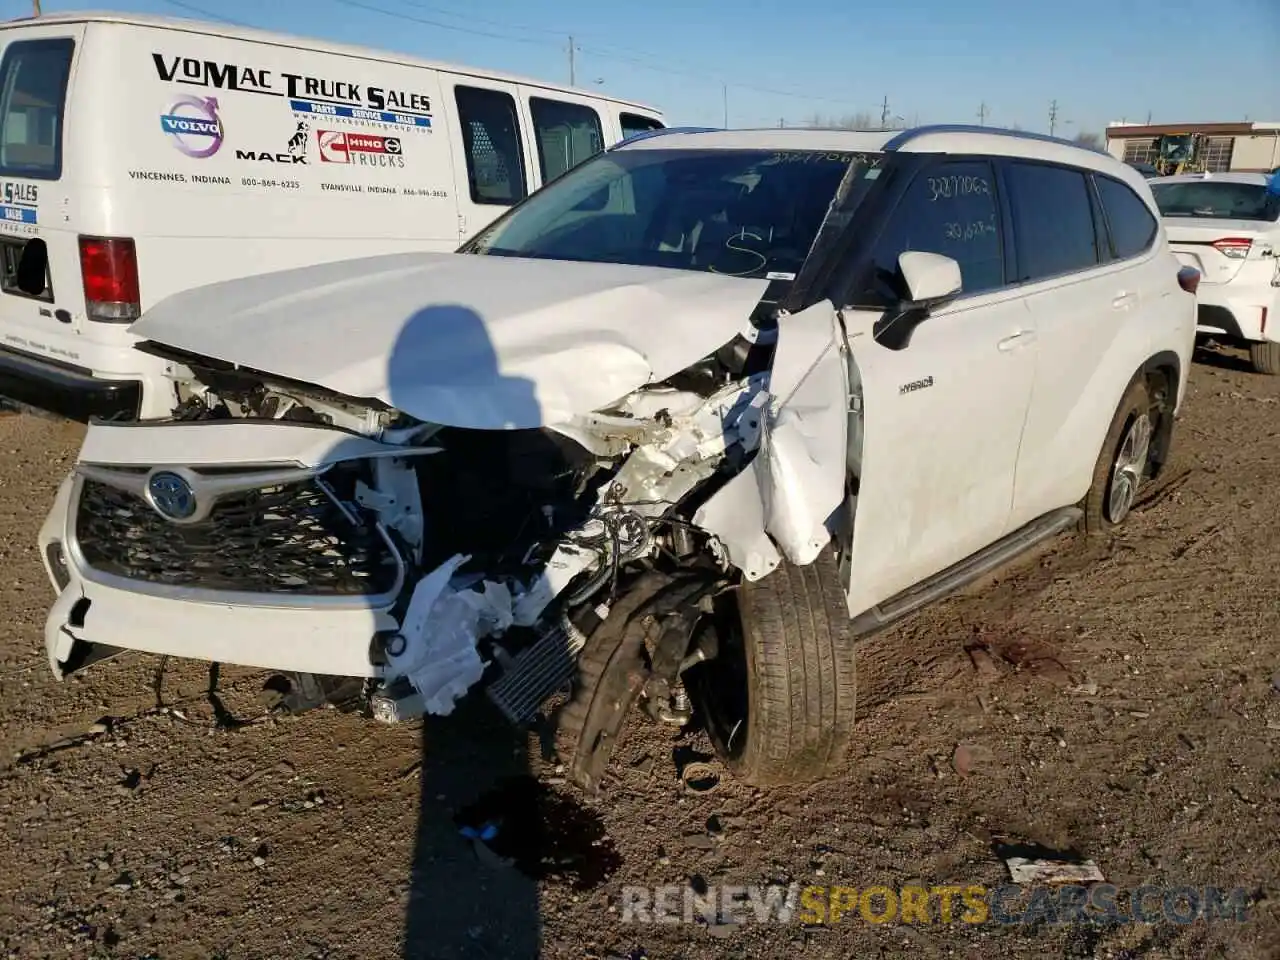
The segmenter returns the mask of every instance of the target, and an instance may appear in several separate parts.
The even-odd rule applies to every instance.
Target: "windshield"
[[[538,191],[463,247],[465,253],[663,267],[744,277],[792,280],[806,258],[842,178],[852,163],[875,167],[877,156],[839,152],[753,150],[633,149],[600,154]]]
[[[1152,189],[1157,205],[1164,217],[1179,217],[1274,221],[1280,218],[1280,196],[1270,192],[1265,185],[1252,183],[1196,181],[1176,183],[1153,184]]]

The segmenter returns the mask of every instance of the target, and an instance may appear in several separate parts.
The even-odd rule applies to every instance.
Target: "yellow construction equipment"
[[[1160,176],[1205,172],[1205,137],[1200,134],[1172,134],[1159,137],[1156,142],[1156,155],[1153,165]]]

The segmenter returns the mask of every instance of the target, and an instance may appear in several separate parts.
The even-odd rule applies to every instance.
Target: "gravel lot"
[[[478,853],[454,823],[459,810],[540,761],[481,704],[424,727],[384,728],[336,710],[269,716],[259,701],[263,676],[227,669],[216,679],[221,715],[208,696],[208,666],[132,655],[93,667],[84,678],[58,685],[47,668],[41,631],[51,593],[33,546],[38,527],[81,438],[81,427],[17,414],[0,415],[0,603],[7,627],[0,672],[0,957],[324,958],[591,957],[1280,957],[1280,412],[1280,379],[1251,375],[1235,353],[1202,354],[1178,431],[1176,464],[1119,536],[1093,544],[1070,538],[868,643],[860,663],[861,738],[840,777],[808,787],[758,794],[728,780],[706,794],[682,790],[675,765],[706,742],[634,723],[605,796],[587,808],[561,786],[507,804],[502,841],[580,861],[540,879]],[[1121,889],[1146,883],[1247,889],[1252,903],[1248,922],[1135,925],[868,924],[855,913],[836,926],[624,924],[620,904],[623,885],[792,883],[860,886],[1007,884],[1000,842],[1079,851]]]

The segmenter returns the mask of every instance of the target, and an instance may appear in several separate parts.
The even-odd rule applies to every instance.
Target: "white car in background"
[[[1280,185],[1273,176],[1261,173],[1200,173],[1160,179],[1149,184],[1161,212],[1172,250],[1183,263],[1200,271],[1198,332],[1249,349],[1252,365],[1258,373],[1280,374]]]

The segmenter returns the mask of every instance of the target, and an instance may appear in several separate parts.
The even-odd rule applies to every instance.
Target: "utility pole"
[[[887,127],[889,116],[889,103],[887,95],[885,95],[882,105],[882,112],[881,116],[880,129],[884,131]]]
[[[726,130],[729,126],[728,86],[727,83],[722,83],[723,117],[723,125]]]
[[[40,0],[32,0],[33,8],[33,16],[38,17],[42,14],[41,8],[41,4]]]
[[[980,105],[977,116],[978,116],[980,126],[985,126],[986,119],[989,113],[987,105],[983,101]]]
[[[568,56],[569,78],[569,83],[571,87],[576,85],[575,48],[574,36],[569,35],[568,40]]]
[[[1057,101],[1053,100],[1050,105],[1049,116],[1049,135],[1054,136],[1056,130],[1058,113],[1057,105]]]
[[[1152,111],[1149,110],[1147,115],[1146,122],[1147,126],[1151,125],[1153,117]]]

